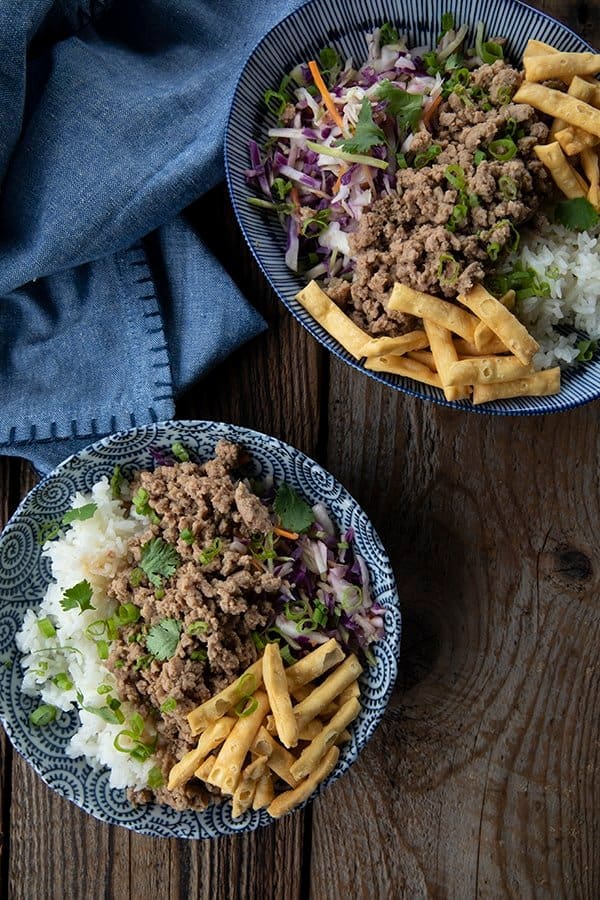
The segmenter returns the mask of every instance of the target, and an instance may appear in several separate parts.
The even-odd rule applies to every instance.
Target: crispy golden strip
[[[345,731],[341,732],[335,743],[337,747],[338,746],[351,740],[351,733],[347,730],[343,730]]]
[[[459,360],[455,349],[451,332],[430,319],[424,319],[423,323],[428,337],[436,368],[441,380],[446,399],[454,401],[456,392],[450,388],[449,373],[451,365]]]
[[[285,670],[288,687],[291,693],[295,689],[303,686],[319,677],[335,665],[344,660],[344,652],[334,637],[318,647],[302,659]]]
[[[534,152],[549,170],[557,186],[568,198],[585,197],[589,187],[568,161],[559,143],[557,141],[546,145],[535,145]]]
[[[296,758],[283,747],[268,733],[264,727],[261,727],[251,747],[252,752],[258,755],[267,757],[267,764],[272,771],[289,785],[295,787],[297,783],[296,779],[290,774],[290,768]]]
[[[468,340],[472,340],[477,321],[467,312],[456,305],[422,292],[416,291],[406,285],[395,283],[388,304],[388,309],[408,313],[423,319],[428,319]]]
[[[531,364],[524,365],[514,356],[489,356],[461,360],[455,363],[450,367],[449,378],[450,384],[463,385],[476,385],[510,381],[532,374],[533,370]]]
[[[406,357],[420,363],[428,368],[435,373],[437,372],[436,366],[433,354],[430,350],[420,350],[418,351],[411,351],[406,354]]]
[[[342,692],[339,697],[338,700],[340,707],[350,699],[360,697],[360,687],[357,680],[353,682],[346,688]]]
[[[267,812],[274,818],[279,818],[306,800],[320,783],[327,778],[334,768],[339,757],[339,749],[334,746],[327,753],[319,765],[297,788],[283,793],[276,797],[267,808]]]
[[[554,136],[567,156],[575,156],[583,150],[589,148],[597,146],[600,142],[600,138],[573,126],[568,126],[557,131]]]
[[[600,55],[589,52],[560,52],[525,57],[523,61],[526,79],[530,82],[539,82],[555,78],[569,83],[575,75],[594,75],[600,72]]]
[[[195,777],[205,782],[216,760],[216,755],[211,755],[205,759],[195,771]]]
[[[425,349],[428,345],[428,340],[424,330],[416,330],[398,337],[388,337],[374,338],[367,342],[362,348],[361,356],[369,357],[387,355],[403,355],[410,351]]]
[[[538,344],[514,315],[497,300],[481,285],[477,285],[465,294],[459,296],[460,301],[479,316],[500,339],[503,343],[524,365],[529,364],[539,348]]]
[[[600,198],[600,167],[598,154],[589,148],[581,152],[581,161],[582,167],[590,183],[590,187],[587,198],[597,209]]]
[[[167,786],[169,791],[186,784],[192,778],[203,758],[201,752],[196,748],[185,754],[170,770]]]
[[[252,805],[253,810],[258,810],[266,807],[270,804],[274,797],[274,790],[273,779],[269,771],[260,778],[257,783]]]
[[[257,758],[247,766],[243,770],[240,781],[233,795],[232,804],[232,817],[237,818],[253,804],[258,782],[267,772],[267,757],[263,756]]]
[[[214,721],[227,713],[240,699],[253,693],[262,684],[262,658],[253,664],[233,683],[201,705],[197,707],[188,714],[187,718],[192,734],[197,734]],[[250,680],[248,676],[252,676],[254,680]]]
[[[268,757],[265,755],[256,757],[252,762],[247,765],[243,771],[242,775],[244,779],[255,781],[259,780],[268,770]]]
[[[555,48],[548,44],[534,39],[529,39],[525,49],[521,58],[525,59],[531,56],[550,54],[556,54],[560,52]]]
[[[506,382],[487,385],[475,385],[473,393],[473,405],[492,401],[498,399],[504,399],[522,396],[544,396],[559,393],[560,389],[560,367],[541,371],[525,378],[510,382]]]
[[[462,339],[454,339],[454,344],[459,357],[460,358],[481,356],[490,355],[498,355],[504,353],[509,353],[508,349],[497,336],[495,341],[491,342],[489,347],[483,351],[478,350],[474,343],[467,342]]]
[[[600,137],[600,110],[569,95],[537,83],[523,82],[513,98],[513,102],[529,104],[539,111],[561,118],[567,123],[579,127]]]
[[[433,372],[425,365],[409,358],[403,357],[383,356],[385,357],[371,358],[365,362],[365,369],[372,371],[394,374],[428,384],[441,388],[442,386],[441,380],[438,374]]]
[[[312,741],[315,736],[323,729],[323,722],[317,718],[306,724],[299,734],[299,739],[305,741]]]
[[[598,109],[600,108],[600,85],[594,78],[591,82],[579,77],[574,77],[570,85],[567,93]]]
[[[357,698],[353,697],[347,700],[334,717],[302,752],[297,761],[291,766],[291,774],[299,780],[309,775],[317,766],[329,748],[334,745],[337,738],[360,713],[361,706]]]
[[[252,696],[257,705],[249,715],[241,716],[234,726],[220,750],[215,763],[207,779],[212,784],[220,788],[224,793],[233,794],[239,782],[243,763],[245,758],[268,711],[268,701],[266,693],[262,691],[258,691]]]
[[[499,298],[499,302],[504,306],[510,311],[513,311],[515,306],[516,300],[516,293],[514,289],[509,289],[503,296]]]
[[[311,282],[297,294],[296,298],[301,304],[322,326],[335,339],[353,356],[357,359],[361,359],[363,346],[371,340],[370,336],[356,325],[328,296],[315,281]]]
[[[330,703],[353,681],[362,673],[362,667],[355,655],[351,654],[345,660],[322,684],[315,688],[307,698],[295,706],[294,713],[298,721],[298,726],[301,730],[307,723],[319,715],[326,706]]]
[[[269,702],[274,719],[278,736],[281,741],[288,749],[296,746],[298,741],[298,726],[293,711],[285,672],[278,644],[269,642],[264,649],[263,660],[263,678]]]
[[[200,736],[198,742],[197,748],[201,753],[202,758],[204,758],[220,745],[227,737],[237,721],[237,717],[225,716],[212,723]]]

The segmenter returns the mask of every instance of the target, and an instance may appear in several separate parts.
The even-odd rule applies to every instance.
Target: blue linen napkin
[[[0,414],[0,453],[27,457],[42,472],[102,434],[174,415],[174,395],[265,326],[180,212],[222,178],[222,145],[225,123],[237,77],[253,46],[271,26],[300,3],[296,0],[268,0],[251,8],[240,0],[17,0],[0,5]]]

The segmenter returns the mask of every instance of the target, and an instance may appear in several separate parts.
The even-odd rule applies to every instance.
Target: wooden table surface
[[[269,331],[243,348],[179,400],[178,415],[230,421],[279,436],[317,459],[345,484],[372,518],[395,566],[403,613],[401,674],[385,719],[355,766],[309,809],[252,834],[209,841],[152,839],[100,823],[49,790],[1,736],[1,895],[13,898],[245,898],[462,898],[600,898],[599,589],[600,496],[597,473],[600,462],[599,403],[552,417],[498,418],[449,410],[406,397],[371,381],[324,352],[275,299],[244,246],[223,188],[219,188],[190,211],[208,242],[270,325]],[[0,524],[4,523],[36,478],[26,463],[0,460]],[[598,2],[551,0],[539,4],[599,46]]]

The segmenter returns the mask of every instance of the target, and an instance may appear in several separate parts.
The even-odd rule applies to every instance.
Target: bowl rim
[[[373,538],[389,569],[390,586],[386,591],[390,596],[393,615],[388,636],[383,642],[389,651],[386,661],[385,689],[370,714],[368,734],[347,745],[345,759],[341,755],[331,774],[311,793],[310,797],[291,812],[299,811],[318,797],[356,762],[370,740],[386,712],[398,675],[402,630],[402,614],[397,580],[389,555],[371,521],[362,507],[339,479],[306,453],[278,437],[245,426],[223,421],[198,419],[167,419],[114,432],[98,439],[66,457],[37,483],[22,499],[0,533],[0,545],[7,530],[16,524],[32,500],[54,480],[68,474],[68,466],[78,462],[89,465],[86,455],[106,448],[113,441],[157,430],[159,440],[161,428],[176,431],[181,427],[210,432],[210,428],[223,429],[230,434],[215,436],[214,443],[221,439],[243,442],[245,436],[250,436],[261,443],[274,443],[289,455],[290,460],[296,458],[329,478],[344,499],[359,514],[363,515]],[[80,809],[105,824],[122,827],[153,837],[174,837],[202,840],[240,833],[251,833],[275,822],[262,815],[253,823],[245,823],[236,828],[235,819],[228,832],[187,834],[183,833],[157,834],[149,822],[146,828],[139,828],[136,820],[118,821],[113,811],[104,812],[84,795],[81,799],[68,796],[49,780],[49,774],[38,759],[31,756],[25,751],[19,736],[22,728],[1,708],[0,720],[14,750],[21,755],[48,787],[64,799],[74,803]],[[23,654],[16,647],[14,636],[9,646],[15,651],[17,661]],[[201,831],[203,813],[186,810],[193,813]],[[40,597],[24,606],[24,613],[41,602]],[[85,769],[94,770],[84,757],[79,757]],[[144,448],[133,452],[132,466],[136,465],[135,458]],[[266,456],[273,458],[275,449],[271,445]],[[107,772],[109,767],[103,766],[96,770],[101,774]],[[165,804],[153,804],[148,807],[170,808]],[[222,807],[222,804],[212,803],[206,809]],[[8,604],[14,603],[15,599],[7,598]],[[125,789],[108,788],[112,792]],[[19,683],[23,676],[19,670]]]
[[[368,370],[346,352],[338,341],[330,335],[332,346],[327,346],[302,317],[300,310],[283,297],[269,274],[245,228],[234,190],[232,167],[230,163],[230,150],[232,123],[238,92],[254,56],[280,26],[297,16],[299,10],[318,4],[322,0],[308,0],[276,22],[254,45],[246,59],[235,84],[225,127],[223,154],[226,180],[230,201],[239,227],[254,260],[278,299],[294,318],[323,349],[365,376],[397,392],[428,402],[460,412],[474,413],[483,416],[502,417],[506,416],[519,417],[554,415],[567,412],[600,399],[600,376],[596,392],[583,398],[577,397],[563,403],[559,408],[504,408],[489,404],[474,405],[461,401],[449,401],[442,394],[426,395],[412,385],[411,379],[403,378],[404,383],[392,382],[387,374]],[[513,7],[530,11],[544,20],[554,23],[571,36],[581,42],[592,52],[596,52],[591,44],[573,29],[556,16],[532,6],[523,0],[478,0],[478,8],[487,5]]]

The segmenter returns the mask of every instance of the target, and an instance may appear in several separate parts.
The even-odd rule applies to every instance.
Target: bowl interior
[[[230,817],[230,803],[213,805],[200,814],[192,811],[178,812],[164,805],[131,806],[122,790],[110,788],[107,769],[92,770],[82,759],[72,760],[65,755],[65,748],[78,723],[76,713],[62,714],[52,725],[37,729],[29,724],[29,714],[40,702],[21,693],[22,673],[15,638],[27,609],[38,605],[52,576],[46,559],[42,557],[38,536],[41,525],[62,518],[75,492],[89,490],[103,476],[109,476],[118,463],[126,476],[153,463],[150,448],[167,450],[178,439],[200,460],[209,459],[219,438],[241,443],[251,454],[255,477],[273,476],[277,483],[286,481],[313,503],[323,501],[339,527],[355,529],[357,551],[365,558],[373,583],[373,595],[386,610],[384,638],[375,646],[376,665],[366,669],[361,678],[361,713],[352,730],[352,739],[342,750],[337,767],[324,785],[338,778],[356,758],[382,716],[395,680],[400,639],[400,614],[394,578],[388,558],[365,513],[332,476],[299,451],[274,438],[235,426],[209,422],[166,422],[113,435],[70,457],[28,494],[0,536],[0,716],[16,749],[26,758],[51,788],[103,821],[124,826],[154,837],[202,838],[253,830],[272,821],[265,811],[249,811],[235,821]]]
[[[278,296],[305,328],[329,350],[344,361],[380,382],[412,395],[462,409],[484,413],[526,415],[566,410],[600,396],[600,359],[564,373],[560,393],[556,396],[507,399],[474,407],[469,401],[447,402],[441,390],[397,376],[370,372],[364,368],[306,312],[294,298],[304,283],[285,266],[285,238],[277,218],[254,208],[247,200],[255,193],[246,183],[244,173],[249,166],[248,141],[252,137],[262,144],[276,120],[264,108],[263,91],[278,86],[282,76],[297,64],[313,57],[321,47],[332,45],[344,56],[351,56],[357,64],[366,56],[366,33],[388,20],[408,38],[409,47],[435,44],[441,16],[448,8],[448,3],[429,0],[422,3],[387,0],[312,0],[274,27],[260,42],[249,57],[236,88],[226,133],[225,156],[227,179],[234,208],[243,233],[258,263]],[[478,20],[485,21],[488,34],[507,37],[507,56],[519,61],[529,38],[535,37],[562,50],[577,51],[590,49],[589,45],[562,23],[516,0],[460,0],[452,5],[457,23],[472,25],[470,39]]]

